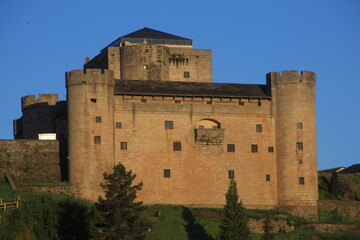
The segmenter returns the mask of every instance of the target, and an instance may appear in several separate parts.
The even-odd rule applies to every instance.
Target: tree
[[[117,240],[123,240],[144,239],[147,231],[150,226],[144,214],[145,207],[143,206],[142,202],[135,202],[137,190],[138,191],[142,189],[142,182],[135,185],[131,185],[136,176],[132,171],[126,171],[125,167],[120,163],[114,166],[112,174],[104,173],[105,183],[100,185],[105,189],[105,199],[99,195],[98,203],[94,204],[98,212],[98,223],[95,225],[98,227],[99,231],[94,234],[96,239]]]
[[[339,197],[342,193],[341,189],[341,185],[338,178],[338,174],[335,172],[334,171],[331,177],[329,189],[331,194],[335,197]]]
[[[264,223],[263,228],[264,231],[261,240],[273,240],[274,238],[273,232],[272,234],[271,232],[273,228],[271,225],[271,221],[270,214],[268,213],[266,213],[266,215],[265,219],[263,223]]]
[[[238,197],[236,184],[236,180],[230,180],[229,188],[226,194],[226,204],[224,207],[224,217],[221,223],[219,232],[218,237],[219,240],[238,240],[236,239],[246,240],[250,239],[250,231],[247,225],[248,220],[245,213],[245,209],[242,204],[242,201],[238,202]]]

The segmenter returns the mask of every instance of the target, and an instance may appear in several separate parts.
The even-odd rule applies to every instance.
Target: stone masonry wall
[[[277,205],[276,153],[267,151],[269,147],[275,147],[274,124],[274,119],[269,113],[270,104],[269,100],[261,100],[261,106],[258,99],[247,100],[243,106],[238,104],[239,100],[223,99],[212,99],[212,104],[206,104],[211,99],[182,99],[180,104],[176,104],[173,98],[148,97],[146,104],[141,102],[141,97],[122,96],[115,99],[115,122],[121,122],[121,128],[115,128],[115,160],[123,163],[128,169],[132,169],[137,175],[135,182],[143,181],[144,185],[143,190],[138,193],[139,198],[147,204],[163,203],[192,205],[213,206],[221,207],[225,202],[225,196],[229,183],[228,170],[234,170],[234,178],[237,182],[239,196],[247,207],[271,208]],[[224,136],[221,142],[210,144],[196,142],[195,135],[196,130],[204,119],[219,122]],[[172,121],[174,126],[170,129],[165,129],[165,121]],[[181,151],[174,151],[174,142],[181,143]],[[170,177],[164,177],[164,169],[170,169]],[[228,144],[234,144],[235,150],[228,152]],[[262,125],[262,132],[256,132],[256,124]],[[257,145],[257,152],[252,152],[252,145]],[[265,178],[269,174],[269,181]]]
[[[11,175],[15,183],[36,182],[57,182],[61,181],[60,159],[59,146],[59,141],[50,141],[28,140],[0,140],[0,182],[6,181],[3,172],[5,171]]]

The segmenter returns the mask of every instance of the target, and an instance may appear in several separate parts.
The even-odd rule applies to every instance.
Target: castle
[[[117,39],[106,47],[92,60],[87,59],[83,69],[66,72],[67,102],[58,102],[57,95],[44,93],[37,99],[33,96],[22,97],[23,117],[14,121],[14,135],[16,139],[35,139],[41,134],[56,134],[57,138],[67,141],[69,179],[72,184],[75,196],[95,201],[103,191],[100,186],[104,171],[111,172],[113,165],[120,162],[137,174],[136,182],[143,181],[144,185],[137,197],[146,204],[176,204],[218,207],[223,205],[230,178],[237,181],[238,193],[245,206],[252,208],[280,208],[293,211],[301,215],[317,215],[317,201],[318,197],[317,178],[315,100],[315,73],[306,71],[293,71],[273,72],[266,74],[266,85],[213,83],[211,50],[192,49],[192,40],[147,28],[144,28]]]

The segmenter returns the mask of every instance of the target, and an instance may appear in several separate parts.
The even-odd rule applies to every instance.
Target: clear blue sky
[[[317,72],[317,126],[318,160],[319,169],[360,163],[360,80],[359,76],[360,64],[360,0],[354,0],[226,0],[222,1],[200,0],[164,1],[156,0],[149,1],[95,0],[32,0],[1,0],[0,5],[0,112],[0,139],[12,139],[12,120],[21,117],[21,96],[44,93],[58,93],[63,101],[66,96],[64,72],[82,68],[85,56],[94,57],[105,46],[118,37],[142,28],[147,27],[192,39],[195,48],[213,49],[213,81],[218,82],[247,83],[264,84],[266,72],[289,70],[307,70]]]

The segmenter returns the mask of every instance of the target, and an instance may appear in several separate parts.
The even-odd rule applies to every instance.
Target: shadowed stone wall
[[[11,175],[16,184],[18,183],[33,182],[57,182],[61,181],[61,166],[59,146],[60,146],[59,141],[19,140],[0,140],[0,173],[1,175],[0,182],[5,182],[6,180],[3,172],[5,171]]]

